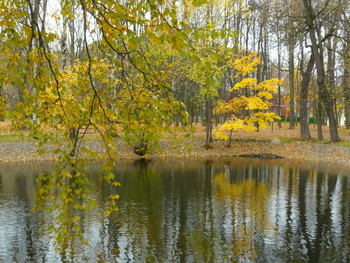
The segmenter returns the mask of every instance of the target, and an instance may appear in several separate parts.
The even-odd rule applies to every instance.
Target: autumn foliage
[[[234,77],[239,80],[230,90],[233,95],[233,98],[227,101],[219,100],[213,112],[217,115],[229,115],[228,120],[216,130],[214,132],[217,137],[225,140],[229,139],[225,131],[233,132],[241,129],[247,131],[254,131],[259,128],[266,128],[266,124],[277,119],[281,118],[274,113],[268,111],[272,104],[270,101],[273,99],[273,95],[277,90],[277,85],[281,85],[282,81],[276,78],[263,81],[258,83],[257,79],[249,76],[252,73],[257,70],[257,67],[260,62],[260,59],[255,52],[234,60],[231,66],[236,73]]]

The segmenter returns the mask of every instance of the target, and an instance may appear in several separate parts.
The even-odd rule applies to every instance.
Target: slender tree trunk
[[[335,55],[333,50],[335,42],[334,44],[332,40],[333,39],[328,39],[326,47],[327,47],[327,56],[328,60],[327,65],[327,85],[329,88],[331,95],[332,100],[333,98],[333,104],[336,124],[338,127],[338,121],[336,105],[335,78]]]
[[[345,123],[346,129],[350,129],[350,30],[348,30],[345,34],[346,39],[343,50],[342,59],[344,64],[342,86],[343,86],[344,100],[345,108],[344,106]],[[347,28],[349,24],[348,24],[344,22],[344,28]]]
[[[206,100],[205,98],[206,106],[205,112],[206,114],[206,118],[205,122],[206,128],[206,135],[205,146],[203,146],[207,149],[210,149],[211,147],[210,145],[212,141],[212,110],[213,112],[212,106],[212,102],[210,96],[211,95],[206,95]]]
[[[35,31],[41,31],[39,24],[39,14],[40,10],[41,0],[34,0],[30,5],[30,11],[31,19],[30,23],[32,28],[32,32],[33,34],[28,48],[27,59],[28,63],[31,63],[29,56],[30,53],[37,48],[39,48],[39,45],[38,40],[36,36]],[[32,122],[34,126],[36,126],[38,121],[37,116],[37,115],[33,110],[32,117]],[[34,94],[36,93],[36,89],[34,85],[27,82],[28,89]],[[34,65],[33,72],[30,73],[32,74],[36,74],[37,69],[37,65],[35,63]],[[33,109],[37,108],[37,104],[33,102]]]
[[[233,135],[233,130],[234,129],[230,130],[230,133],[228,143],[227,148],[231,148],[231,144]]]
[[[302,78],[300,90],[300,137],[303,139],[309,139],[311,138],[309,128],[309,119],[308,94],[311,77],[315,62],[313,55],[312,54],[308,63],[307,68],[305,72],[302,72]]]
[[[2,96],[3,91],[3,87],[1,85],[0,87],[0,107],[2,103],[5,103],[5,101],[1,101],[1,100],[5,100],[4,99]],[[4,121],[4,116],[0,108],[0,120],[1,122]]]
[[[348,69],[349,65],[345,65],[344,70],[343,84],[344,100],[345,108],[344,106],[345,123],[346,129],[349,129],[350,127],[350,80],[349,82],[350,77],[350,75],[349,77],[350,72]],[[348,63],[350,63],[349,61]]]
[[[322,111],[323,113],[321,101],[319,97],[318,99],[317,104],[316,114],[317,128],[317,140],[323,140],[323,133],[322,129],[323,121],[323,116]],[[320,97],[320,95],[318,96]]]
[[[61,43],[62,61],[62,66],[61,66],[63,71],[65,71],[66,70],[68,54],[67,43],[67,22],[68,24],[67,17],[65,16],[63,16],[62,21],[63,19],[62,34]],[[63,2],[62,5],[63,7]]]
[[[45,25],[47,21],[46,22],[47,8],[48,0],[43,0],[42,7],[43,5],[42,12],[41,28],[41,30],[45,31],[46,30]]]
[[[288,50],[289,64],[288,62],[289,68],[289,78],[290,98],[290,124],[289,128],[292,129],[295,127],[295,105],[294,100],[295,102],[294,93],[295,89],[294,80],[294,49],[295,43],[294,36],[292,32],[289,33],[288,44]]]
[[[281,79],[282,74],[281,73],[281,44],[279,40],[277,43],[277,50],[278,55],[277,60],[277,75],[278,79]],[[278,96],[277,101],[278,99],[277,114],[279,116],[281,116],[281,85],[278,85]],[[281,128],[282,128],[282,124],[281,120],[278,120],[278,127]],[[277,30],[279,33],[279,23],[277,20],[277,24],[278,30]]]

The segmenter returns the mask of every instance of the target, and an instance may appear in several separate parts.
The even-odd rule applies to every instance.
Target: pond
[[[346,169],[320,167],[315,164],[293,163],[280,160],[259,160],[234,158],[215,160],[183,160],[118,162],[118,179],[121,185],[118,189],[119,198],[118,203],[119,211],[107,216],[103,214],[106,208],[105,199],[111,192],[110,186],[100,181],[97,166],[92,165],[90,172],[90,194],[96,202],[96,209],[80,213],[80,229],[83,237],[89,244],[67,237],[60,240],[63,244],[57,244],[51,227],[58,224],[55,219],[59,211],[34,211],[35,193],[39,189],[35,179],[39,172],[52,169],[50,164],[2,165],[0,169],[0,262],[350,262],[350,172]],[[54,248],[60,245],[62,249],[58,250]]]

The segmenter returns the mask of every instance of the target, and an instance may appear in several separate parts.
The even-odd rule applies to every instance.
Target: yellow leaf
[[[118,182],[113,182],[112,185],[115,186],[120,186],[122,185]]]
[[[119,195],[117,194],[113,195],[111,195],[107,198],[112,199],[119,199]]]

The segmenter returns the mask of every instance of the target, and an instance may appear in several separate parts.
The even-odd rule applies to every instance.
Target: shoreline
[[[284,156],[283,160],[298,161],[305,161],[317,163],[324,165],[338,165],[350,168],[350,148],[346,147],[326,144],[313,144],[296,141],[286,143],[282,143],[279,139],[275,139],[263,141],[250,141],[238,140],[233,142],[231,148],[224,147],[228,142],[216,141],[212,143],[213,149],[205,150],[203,147],[204,141],[200,138],[191,139],[180,142],[164,141],[159,142],[159,149],[153,153],[143,156],[139,156],[133,153],[132,147],[128,146],[122,141],[117,141],[117,154],[120,160],[136,160],[142,158],[155,160],[159,159],[198,158],[237,158],[238,155],[245,154],[253,154],[270,153],[275,155]],[[34,142],[24,142],[4,142],[0,143],[0,163],[10,163],[44,161],[56,161],[58,156],[53,153],[57,147],[49,145],[45,145],[39,149],[45,149],[46,154],[37,154],[39,147]],[[103,143],[99,141],[90,141],[83,144],[89,149],[100,153],[104,152]],[[92,161],[97,159],[90,158]]]

